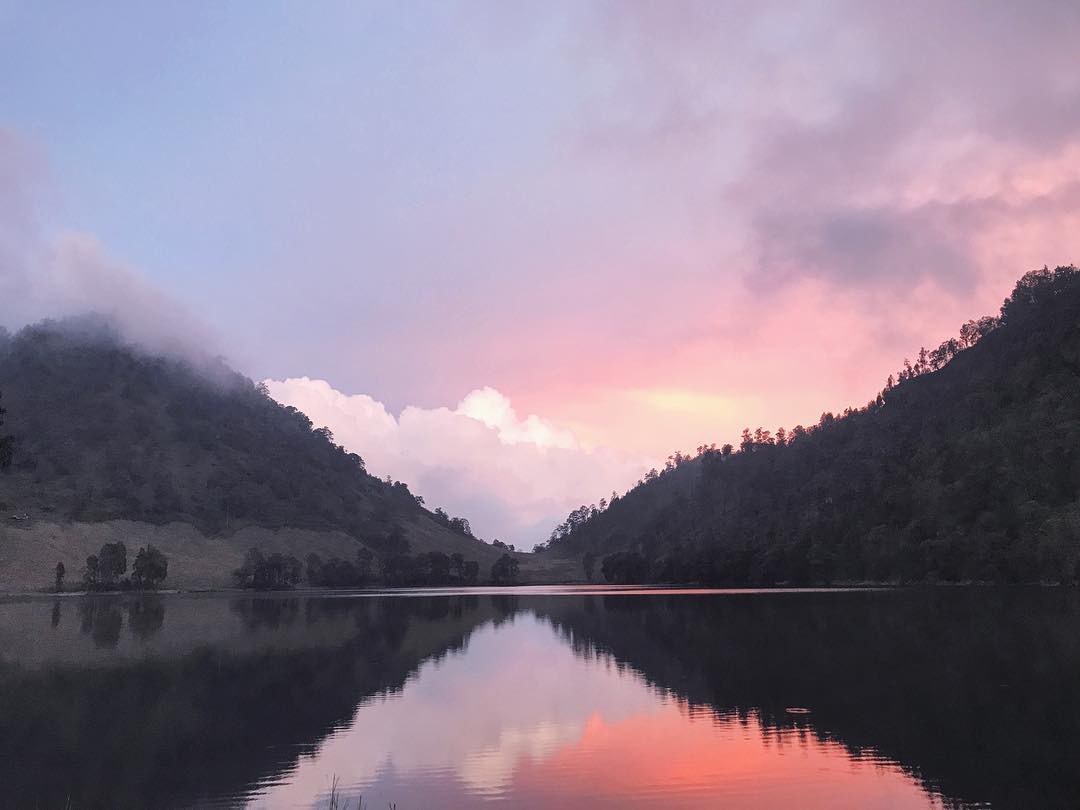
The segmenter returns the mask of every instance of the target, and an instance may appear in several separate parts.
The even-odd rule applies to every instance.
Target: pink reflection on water
[[[314,754],[301,757],[295,769],[261,791],[250,803],[256,807],[325,807],[333,778],[354,809],[362,795],[367,808],[382,808],[393,801],[399,810],[472,807],[489,804],[528,808],[798,808],[896,810],[942,807],[941,802],[898,766],[871,753],[856,755],[812,731],[813,713],[792,718],[794,725],[779,729],[766,725],[755,712],[721,715],[705,707],[689,706],[646,683],[637,673],[604,657],[578,657],[548,624],[529,614],[519,614],[510,622],[477,630],[465,651],[438,662],[427,661],[400,694],[376,698],[360,706],[351,723],[322,742]]]

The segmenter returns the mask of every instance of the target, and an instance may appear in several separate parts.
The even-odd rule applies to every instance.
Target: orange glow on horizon
[[[939,807],[940,803],[896,765],[869,756],[854,760],[840,744],[822,740],[810,728],[767,730],[753,714],[745,720],[718,716],[708,710],[697,711],[673,700],[656,711],[609,724],[600,714],[591,715],[579,740],[539,760],[522,760],[515,777],[516,788],[531,797],[576,795],[580,800],[604,803],[663,795],[666,807],[701,806],[703,801],[722,799],[724,807],[876,808],[897,809]],[[588,772],[574,766],[582,761],[590,761]],[[604,780],[592,778],[602,772]]]

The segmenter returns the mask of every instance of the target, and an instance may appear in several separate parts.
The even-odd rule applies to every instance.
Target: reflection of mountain
[[[35,600],[0,604],[0,807],[165,807],[258,795],[273,807],[313,801],[337,773],[352,799],[374,792],[410,807],[464,806],[487,795],[529,806],[646,806],[651,791],[672,788],[673,769],[697,763],[680,784],[732,790],[739,777],[757,791],[769,780],[790,798],[822,767],[872,771],[875,762],[898,763],[925,786],[959,803],[990,802],[997,808],[1080,807],[1080,779],[1073,762],[1080,727],[1080,595],[1066,590],[943,589],[924,591],[727,595],[312,597],[287,596],[118,598]],[[783,740],[812,739],[794,758],[775,759]],[[642,680],[684,701],[691,709],[662,700]],[[888,780],[860,782],[880,798]],[[842,749],[867,755],[850,767]],[[469,642],[469,656],[445,657]],[[809,715],[790,715],[790,707],[807,707]],[[368,700],[391,692],[395,700]]]
[[[471,632],[482,622],[503,615],[495,604],[469,597],[399,599],[239,599],[232,602],[232,613],[247,633],[287,638],[290,632],[337,641],[304,646],[264,644],[238,652],[223,644],[205,645],[177,656],[125,658],[108,665],[83,666],[69,661],[26,666],[15,663],[0,664],[0,805],[16,807],[133,807],[172,806],[240,793],[292,768],[301,752],[311,749],[333,729],[349,721],[359,702],[370,695],[399,690],[421,662],[462,648]],[[170,619],[161,603],[124,607],[114,601],[82,604],[76,617],[97,648],[116,646],[125,616],[131,635],[137,637],[161,618],[168,632]],[[62,613],[52,605],[37,603],[41,633]]]
[[[607,654],[695,707],[709,707],[722,715],[755,710],[767,728],[809,725],[821,739],[837,740],[853,751],[872,750],[896,761],[934,791],[961,801],[990,802],[994,808],[1080,807],[1080,774],[1075,767],[1075,744],[1080,735],[1080,601],[1074,592],[1055,590],[1011,591],[963,590],[713,597],[586,597],[582,600],[550,599],[528,604],[556,627],[580,654]],[[810,715],[790,715],[788,707],[809,707]]]

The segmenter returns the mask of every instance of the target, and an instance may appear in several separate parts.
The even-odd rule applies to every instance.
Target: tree
[[[450,557],[451,566],[456,575],[459,580],[464,580],[465,557],[461,553],[455,552]]]
[[[283,555],[276,552],[267,557],[257,549],[253,548],[246,553],[243,564],[233,572],[234,580],[238,587],[259,589],[292,588],[300,582],[304,571],[304,565],[294,555]]]
[[[159,550],[148,544],[145,548],[140,548],[136,555],[132,568],[133,573],[132,577],[135,585],[140,588],[155,589],[167,578],[168,568],[168,562],[166,556]]]
[[[591,550],[585,553],[582,559],[586,580],[591,582],[593,578],[596,556]]]
[[[251,548],[245,555],[242,565],[232,573],[235,584],[241,588],[260,587],[259,579],[260,573],[265,570],[266,562],[265,556],[257,548]]]
[[[606,580],[611,583],[622,584],[633,584],[647,582],[649,573],[649,566],[647,561],[639,554],[635,552],[619,551],[605,557],[602,562],[602,571]]]
[[[109,585],[117,583],[127,571],[127,550],[123,542],[119,541],[113,543],[107,543],[102,546],[98,556],[98,572],[100,580],[104,583]]]
[[[63,582],[66,571],[63,561],[58,561],[55,568],[55,589],[58,593],[63,591]]]
[[[438,585],[446,583],[449,578],[451,560],[447,555],[441,552],[433,551],[418,556],[418,566],[420,575],[426,584]]]
[[[385,545],[388,550],[402,553],[406,553],[410,550],[410,545],[401,526],[395,525],[388,534],[386,540]]]
[[[372,566],[374,559],[374,553],[366,547],[363,547],[357,551],[356,562],[357,572],[362,584],[371,578]]]
[[[324,576],[323,572],[324,566],[321,557],[317,554],[313,552],[307,555],[306,560],[306,577],[309,585],[314,586],[319,586],[324,584]]]
[[[299,559],[293,555],[289,555],[284,558],[284,583],[290,587],[294,587],[299,584],[302,578],[303,567]]]
[[[463,570],[463,579],[466,584],[473,585],[477,582],[479,573],[479,563],[474,560],[469,560],[465,562]]]
[[[516,583],[519,571],[519,563],[512,555],[505,553],[492,565],[491,574],[491,579],[493,583],[499,585]]]
[[[10,435],[0,436],[0,468],[5,468],[11,465],[14,454],[14,438]],[[6,412],[6,409],[0,407],[0,426],[4,424],[3,416]]]
[[[470,524],[468,520],[460,517],[457,517],[449,519],[448,525],[453,529],[467,536],[472,536],[472,532]]]
[[[97,555],[89,555],[86,560],[83,576],[83,580],[88,589],[97,585],[99,578],[99,559]]]

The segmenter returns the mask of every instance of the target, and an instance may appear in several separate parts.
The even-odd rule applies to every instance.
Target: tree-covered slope
[[[339,447],[327,429],[315,429],[304,413],[274,402],[260,387],[221,364],[149,354],[124,343],[106,323],[93,318],[33,325],[0,340],[0,389],[7,412],[3,432],[14,436],[13,464],[0,472],[0,509],[85,523],[122,519],[160,524],[175,521],[193,524],[206,534],[229,534],[248,526],[343,531],[379,551],[402,551],[409,545],[452,551],[490,552],[490,547],[472,538],[462,527],[424,509],[403,483],[383,481],[368,474],[360,457]]]
[[[553,541],[549,553],[569,555],[622,553],[608,563],[614,579],[640,578],[644,569],[652,579],[742,584],[883,580],[1074,580],[1080,577],[1080,273],[1072,266],[1026,274],[997,316],[967,323],[959,336],[909,363],[867,407],[840,415],[824,414],[816,427],[745,433],[740,448],[703,448],[694,460],[693,491],[656,502],[653,493],[688,463],[676,464]]]

